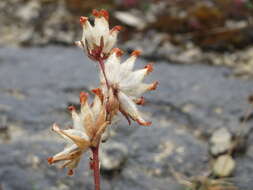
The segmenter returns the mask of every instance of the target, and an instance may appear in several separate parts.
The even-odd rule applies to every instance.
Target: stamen
[[[69,106],[68,109],[70,112],[75,111],[77,109],[73,106]]]
[[[88,93],[82,92],[80,92],[80,102],[81,104],[85,104],[86,100],[87,102],[88,97]]]
[[[74,174],[74,170],[73,169],[69,169],[68,172],[68,176],[72,176]]]
[[[152,90],[156,90],[159,83],[160,82],[156,81],[155,82],[151,84],[151,86],[147,89],[151,91]]]
[[[144,105],[145,104],[145,100],[143,96],[142,97],[136,100],[135,103],[138,105]]]
[[[151,122],[143,122],[138,119],[136,119],[136,122],[141,125],[144,126],[149,126],[153,123]]]
[[[116,56],[120,57],[121,56],[122,56],[124,52],[120,49],[119,48],[115,48],[111,51],[116,54]]]
[[[110,32],[113,33],[111,32],[117,31],[118,32],[122,30],[124,28],[122,26],[118,25],[116,26],[114,26],[111,30]]]
[[[88,18],[83,16],[81,16],[79,20],[81,25],[83,25],[87,22]]]
[[[147,74],[151,73],[153,70],[153,63],[151,63],[147,65],[143,68],[147,69]]]
[[[101,10],[100,11],[100,16],[103,16],[108,22],[109,18],[109,14],[108,11],[107,11],[103,9]]]
[[[49,165],[53,164],[53,157],[50,157],[47,159],[48,163],[49,164],[51,164]]]
[[[141,55],[142,52],[139,50],[134,50],[131,54],[131,56],[136,56],[136,57]]]
[[[98,10],[94,9],[93,8],[92,14],[93,16],[98,17],[100,16],[100,12]]]

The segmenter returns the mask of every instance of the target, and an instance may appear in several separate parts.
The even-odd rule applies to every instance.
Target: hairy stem
[[[99,145],[96,147],[92,147],[92,149],[91,147],[93,156],[92,161],[92,167],[94,174],[94,180],[95,190],[100,190],[100,176],[99,161]]]

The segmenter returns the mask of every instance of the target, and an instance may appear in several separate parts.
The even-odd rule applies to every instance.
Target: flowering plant
[[[64,162],[62,168],[68,168],[68,175],[74,175],[74,168],[76,168],[84,152],[90,149],[93,154],[90,165],[91,169],[94,170],[94,181],[96,190],[100,190],[99,156],[98,158],[99,146],[102,141],[104,133],[112,123],[113,119],[122,113],[130,124],[132,119],[140,125],[147,126],[151,125],[151,122],[144,120],[137,108],[137,105],[144,105],[144,99],[142,94],[148,91],[157,89],[158,81],[148,84],[143,82],[144,77],[154,70],[152,64],[146,65],[143,69],[133,70],[136,59],[141,52],[137,50],[133,51],[130,57],[121,64],[121,58],[123,51],[118,48],[113,48],[117,40],[118,31],[122,30],[120,26],[116,26],[109,30],[109,15],[107,11],[103,10],[93,10],[93,15],[95,18],[94,26],[91,25],[87,17],[81,17],[80,22],[83,28],[83,35],[81,40],[75,44],[82,48],[89,58],[99,63],[100,69],[100,87],[92,90],[95,95],[93,102],[89,105],[88,98],[88,94],[84,92],[80,92],[80,112],[78,113],[73,105],[69,107],[72,117],[73,123],[73,127],[63,130],[56,124],[53,124],[52,130],[64,138],[67,144],[64,150],[52,157],[48,158],[48,163],[53,164],[59,162]]]

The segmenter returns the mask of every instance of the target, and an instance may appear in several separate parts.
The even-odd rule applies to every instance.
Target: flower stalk
[[[99,145],[95,147],[93,147],[91,148],[92,152],[92,157],[93,155],[91,162],[91,169],[93,170],[93,174],[94,182],[95,190],[100,190],[100,175],[99,160]]]

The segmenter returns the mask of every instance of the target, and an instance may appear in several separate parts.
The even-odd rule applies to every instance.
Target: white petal
[[[139,97],[144,93],[148,91],[155,90],[158,84],[158,82],[154,82],[150,84],[142,83],[141,83],[135,88],[125,88],[121,90],[129,96],[135,97]]]
[[[117,82],[119,76],[120,60],[120,56],[117,55],[117,52],[113,52],[109,57],[105,63],[105,73],[108,80],[110,84],[113,84]]]
[[[74,129],[83,131],[84,127],[83,121],[81,119],[75,110],[74,110],[72,111],[71,112],[71,113],[73,121],[73,127]]]
[[[138,86],[143,80],[147,73],[147,69],[141,69],[130,73],[126,78],[121,80],[120,85],[120,89],[125,90],[123,89],[128,89],[137,88]]]
[[[83,29],[82,40],[83,42],[87,41],[88,44],[84,44],[87,45],[89,49],[92,49],[94,41],[93,32],[93,28],[90,23],[91,22],[87,21],[83,24]]]
[[[54,124],[52,128],[52,130],[56,132],[62,137],[69,143],[73,143],[73,142],[69,137],[64,134],[64,133],[77,136],[87,141],[89,141],[90,138],[89,138],[85,132],[79,130],[73,129],[61,130],[58,125]]]
[[[100,98],[97,96],[95,96],[95,97],[92,108],[91,109],[93,113],[95,119],[96,118],[97,118],[98,115],[101,110],[101,106],[102,104]]]
[[[102,16],[103,17],[97,17],[95,18],[95,22],[94,27],[97,33],[98,33],[102,36],[109,33],[109,24],[107,20]]]
[[[76,150],[78,150],[78,146],[74,144],[72,144],[72,145],[67,147],[62,151],[53,156],[54,157],[59,157],[60,155],[60,157],[64,155],[66,155]]]
[[[136,105],[128,96],[121,92],[120,91],[118,95],[119,99],[121,108],[123,109],[125,113],[129,115],[132,119],[136,121],[140,124],[144,125],[148,125],[152,124],[150,122],[146,122],[141,116],[136,106]]]
[[[116,43],[117,39],[118,32],[116,31],[112,33],[104,36],[104,43],[105,41],[103,52],[105,53],[109,53]]]
[[[132,71],[137,57],[136,56],[132,56],[130,57],[124,62],[120,65],[120,80],[122,80],[128,76],[131,72]]]

